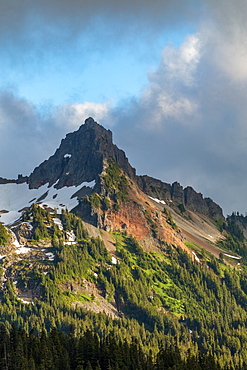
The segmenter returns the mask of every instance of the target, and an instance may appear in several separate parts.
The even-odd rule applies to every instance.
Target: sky
[[[242,0],[71,0],[0,0],[0,177],[16,178],[18,174],[28,175],[41,162],[52,155],[66,133],[77,130],[87,117],[91,116],[100,124],[112,130],[114,141],[124,151],[138,174],[146,174],[169,183],[177,181],[184,187],[191,186],[206,197],[210,197],[222,207],[225,215],[238,211],[244,214],[247,210],[247,10],[247,2]]]

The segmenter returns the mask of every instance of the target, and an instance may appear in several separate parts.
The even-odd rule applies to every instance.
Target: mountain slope
[[[137,176],[123,152],[113,144],[111,133],[90,118],[75,132],[67,135],[53,156],[36,168],[30,176],[9,181],[5,179],[0,180],[0,208],[3,212],[1,216],[9,228],[0,227],[0,265],[1,269],[0,306],[0,323],[6,325],[0,331],[0,336],[4,334],[4,330],[13,334],[12,323],[23,329],[27,333],[31,330],[44,336],[46,331],[51,332],[53,327],[68,334],[71,341],[77,341],[77,336],[93,331],[101,338],[107,338],[112,334],[125,347],[130,343],[139,343],[142,349],[156,364],[149,364],[148,369],[164,369],[172,352],[174,366],[174,352],[166,351],[172,346],[181,357],[178,363],[185,368],[203,368],[203,356],[214,356],[215,369],[244,369],[247,356],[246,324],[247,320],[247,268],[246,217],[236,214],[224,219],[220,206],[189,187],[185,189],[176,182],[170,185],[147,176]],[[77,353],[75,363],[67,365],[68,370],[87,365],[85,358]],[[0,345],[0,364],[4,363],[4,348]],[[92,368],[99,370],[98,362],[92,362]],[[110,365],[101,363],[100,368],[108,369]]]

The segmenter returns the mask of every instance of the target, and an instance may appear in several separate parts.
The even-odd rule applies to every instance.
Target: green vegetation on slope
[[[0,224],[0,245],[3,246],[7,244],[9,240],[10,236],[10,233],[6,227],[5,228],[1,222]]]
[[[247,357],[247,338],[246,334],[247,316],[247,268],[243,265],[240,272],[225,265],[221,261],[209,256],[202,263],[193,262],[187,253],[173,246],[164,245],[159,253],[145,252],[134,238],[126,234],[115,233],[117,263],[113,262],[111,256],[100,239],[89,237],[81,220],[72,213],[66,211],[59,215],[52,214],[36,205],[25,212],[24,218],[34,225],[33,238],[35,242],[51,241],[55,261],[32,261],[23,259],[12,264],[12,271],[20,277],[16,286],[10,278],[0,291],[1,304],[0,309],[0,322],[5,324],[7,332],[11,330],[12,323],[29,333],[33,329],[35,333],[50,332],[53,327],[64,333],[74,333],[75,338],[85,334],[87,330],[95,332],[101,339],[111,335],[118,341],[125,341],[130,345],[135,340],[146,355],[151,351],[153,356],[158,353],[156,368],[162,370],[162,356],[173,352],[167,349],[176,344],[179,354],[177,360],[183,369],[185,363],[193,358],[198,365],[201,354],[208,356],[213,355],[219,369],[227,367],[233,369],[244,368]],[[103,313],[97,314],[80,308],[80,303],[92,304],[96,299],[84,288],[90,283],[103,297],[117,308],[120,317],[113,319]],[[25,304],[18,299],[17,289],[33,289],[37,294],[32,304]],[[66,243],[66,234],[72,231],[76,238],[75,243]],[[53,219],[54,216],[60,217],[64,230],[59,230]],[[96,364],[91,364],[92,368],[96,368]],[[88,366],[84,363],[76,365]],[[39,238],[35,240],[38,231]]]

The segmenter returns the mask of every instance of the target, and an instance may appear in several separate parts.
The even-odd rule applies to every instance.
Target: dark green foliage
[[[126,177],[123,173],[120,166],[114,161],[112,159],[108,159],[107,164],[104,175],[102,175],[103,185],[102,194],[94,193],[89,196],[84,197],[79,200],[79,207],[85,207],[89,206],[94,209],[98,210],[100,209],[106,211],[112,208],[116,211],[120,210],[121,202],[128,202],[128,181]]]
[[[180,203],[178,206],[179,209],[181,213],[184,213],[186,211],[185,207],[183,203]]]
[[[112,332],[110,335],[104,335],[100,338],[96,333],[90,330],[85,330],[83,334],[77,337],[71,334],[65,335],[54,328],[47,334],[43,331],[38,335],[34,335],[33,331],[28,333],[14,326],[8,331],[3,324],[0,330],[0,368],[14,370],[41,370],[45,369],[60,370],[138,370],[162,370],[169,369],[218,370],[226,370],[231,368],[220,366],[213,356],[208,353],[188,350],[185,354],[175,343],[168,346],[162,346],[155,357],[151,351],[145,353],[138,339],[129,341],[118,339]]]
[[[107,210],[111,208],[111,202],[109,198],[105,196],[104,198],[103,196],[102,203],[102,208],[105,210]]]
[[[47,226],[50,221],[50,213],[46,210],[39,206],[35,204],[34,203],[31,207],[31,212],[33,225],[34,229],[33,234],[33,239],[38,241],[38,240],[47,238],[51,236],[47,227]]]
[[[2,246],[6,245],[10,237],[10,234],[6,227],[5,228],[1,222],[0,225],[0,245]]]
[[[215,222],[219,228],[221,232],[222,231],[225,238],[219,241],[218,242],[218,246],[223,249],[227,251],[233,252],[238,255],[242,256],[241,262],[247,265],[247,242],[244,236],[244,231],[247,227],[247,216],[242,215],[238,213],[232,213],[232,216],[227,216],[226,221],[222,221]]]
[[[81,198],[80,202],[82,203],[80,204],[85,203],[89,203],[93,208],[98,209],[101,205],[101,197],[96,193],[94,193],[89,196]]]
[[[225,238],[226,239],[221,240],[217,242],[217,245],[224,250],[231,252],[233,252],[242,257],[241,263],[242,262],[247,263],[247,246],[246,241],[241,241],[236,237],[233,235],[227,234]]]
[[[82,221],[68,211],[64,211],[60,217],[64,230],[59,230],[46,210],[33,208],[24,216],[39,229],[44,225],[49,238],[54,241],[52,250],[56,256],[54,262],[40,262],[38,267],[23,260],[15,264],[19,274],[19,288],[35,288],[36,294],[33,304],[24,304],[17,298],[15,286],[10,279],[0,291],[0,323],[4,323],[5,327],[0,328],[0,368],[19,369],[83,369],[87,368],[98,369],[205,369],[239,370],[246,368],[247,348],[246,326],[247,320],[247,269],[243,264],[240,271],[234,270],[213,257],[202,263],[194,262],[186,252],[173,246],[163,245],[160,252],[145,252],[134,238],[125,234],[116,234],[116,254],[118,263],[114,264],[109,253],[100,238],[90,238],[83,225]],[[87,294],[84,288],[91,283],[119,312],[119,319],[113,319],[102,313],[96,314],[82,309],[79,303],[100,304],[91,293]],[[71,245],[64,245],[64,237],[67,231],[73,230],[77,241]],[[237,244],[232,246],[238,254],[244,244],[235,235],[229,241]],[[47,276],[42,271],[42,263],[50,267]],[[20,330],[12,327],[13,322]]]
[[[73,230],[76,236],[77,240],[85,239],[88,238],[88,232],[86,231],[84,226],[82,220],[72,213],[67,210],[62,210],[61,219],[62,224],[63,226],[63,230],[65,231],[69,231]]]
[[[239,226],[233,221],[230,218],[228,221],[227,232],[228,230],[230,234],[231,234],[238,239],[238,240],[243,242],[244,241],[244,237],[243,232]]]
[[[106,192],[107,195],[111,196],[115,195],[115,200],[118,201],[122,201],[124,202],[128,200],[128,182],[126,177],[123,173],[120,166],[113,160],[109,158],[107,162],[108,166],[106,168],[106,174],[102,176],[102,178],[104,182],[104,188]]]

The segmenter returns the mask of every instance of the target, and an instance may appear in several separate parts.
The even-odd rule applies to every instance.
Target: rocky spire
[[[90,117],[81,125],[77,131],[67,134],[54,154],[34,169],[28,179],[29,188],[37,188],[44,184],[49,183],[49,187],[57,182],[56,187],[60,188],[64,186],[77,186],[84,182],[97,181],[99,175],[102,171],[105,158],[113,158],[122,168],[130,178],[135,179],[135,170],[131,167],[125,154],[122,150],[118,149],[112,142],[112,132],[106,129],[97,123]]]

